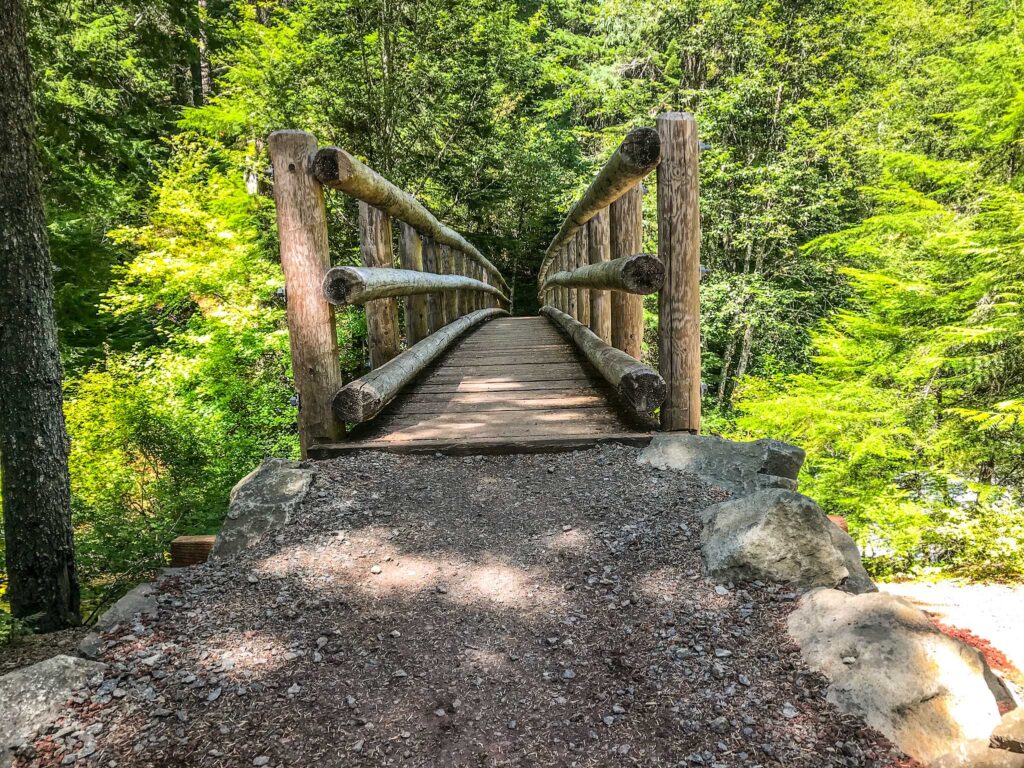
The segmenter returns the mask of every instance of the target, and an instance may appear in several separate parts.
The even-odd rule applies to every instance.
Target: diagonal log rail
[[[656,256],[644,254],[637,255],[585,265],[574,270],[557,272],[547,277],[542,287],[542,292],[554,286],[580,288],[614,290],[634,294],[646,295],[657,292],[662,286],[665,275],[664,266]]]
[[[464,253],[476,261],[498,280],[507,291],[508,286],[498,269],[459,233],[439,222],[433,214],[414,196],[398,187],[342,149],[335,147],[327,147],[319,150],[313,160],[313,173],[320,182],[326,186],[342,191],[379,209],[393,218],[403,221],[414,228],[422,235]]]
[[[330,269],[323,280],[323,293],[328,302],[335,305],[361,304],[376,299],[458,291],[472,291],[492,294],[507,302],[506,296],[496,287],[475,279],[456,274],[450,275],[391,268],[374,268],[343,266]]]
[[[661,406],[666,394],[666,383],[659,374],[629,355],[605,343],[588,328],[565,313],[550,305],[546,305],[539,311],[551,320],[565,335],[571,339],[594,367],[615,390],[622,400],[643,420],[648,420],[657,408]]]
[[[476,311],[448,324],[380,367],[341,388],[332,399],[332,409],[338,421],[360,423],[370,420],[382,411],[393,398],[397,395],[462,335],[475,326],[499,316],[507,314],[503,309],[491,308]]]
[[[544,284],[550,265],[562,246],[568,243],[589,220],[620,197],[645,177],[658,165],[661,155],[661,144],[658,132],[654,129],[645,127],[632,130],[604,165],[585,192],[568,213],[557,234],[547,249],[540,269],[538,281],[540,285]]]

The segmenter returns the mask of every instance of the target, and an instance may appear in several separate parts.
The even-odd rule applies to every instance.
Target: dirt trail
[[[726,495],[689,476],[637,466],[635,449],[613,446],[570,454],[461,458],[360,454],[324,462],[300,513],[282,534],[232,562],[199,566],[163,580],[160,617],[149,624],[120,628],[104,660],[111,664],[108,676],[69,710],[55,732],[24,753],[21,766],[59,764],[70,754],[81,755],[75,765],[162,766],[620,766],[887,766],[900,764],[886,741],[824,702],[824,681],[804,669],[782,626],[796,595],[774,588],[727,589],[706,583],[700,572],[698,511]]]

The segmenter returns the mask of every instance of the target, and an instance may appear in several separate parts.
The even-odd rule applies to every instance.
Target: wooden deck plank
[[[544,317],[499,319],[475,329],[391,403],[377,419],[359,428],[349,442],[318,445],[310,455],[328,455],[359,449],[404,452],[434,451],[463,454],[571,450],[611,440],[643,444],[650,440],[650,431],[636,426],[620,413],[605,382]]]

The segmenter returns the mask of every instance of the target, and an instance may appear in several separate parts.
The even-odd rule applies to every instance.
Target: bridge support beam
[[[321,287],[324,276],[330,267],[325,206],[321,184],[313,175],[312,162],[317,146],[315,138],[305,132],[288,130],[271,133],[268,141],[274,174],[274,192],[282,268],[284,273],[287,304],[287,315],[294,381],[299,403],[298,429],[303,458],[312,444],[340,440],[344,435],[344,424],[335,420],[330,403],[341,382],[334,309],[324,298]]]

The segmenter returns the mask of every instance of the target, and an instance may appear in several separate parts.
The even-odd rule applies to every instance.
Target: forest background
[[[265,136],[275,128],[300,128],[356,154],[467,235],[510,278],[519,314],[535,312],[534,275],[565,210],[627,130],[668,109],[694,111],[701,131],[703,319],[706,430],[734,438],[772,437],[797,443],[809,452],[801,486],[830,513],[846,515],[876,577],[1024,579],[1024,190],[1024,41],[1018,0],[458,0],[30,0],[30,43],[66,389],[75,533],[85,604],[94,606],[160,566],[171,537],[217,530],[231,486],[266,456],[298,454]],[[356,210],[344,196],[328,196],[333,261],[357,263]],[[366,368],[366,325],[360,309],[338,316],[345,378]],[[3,630],[3,549],[0,541],[0,636]]]

